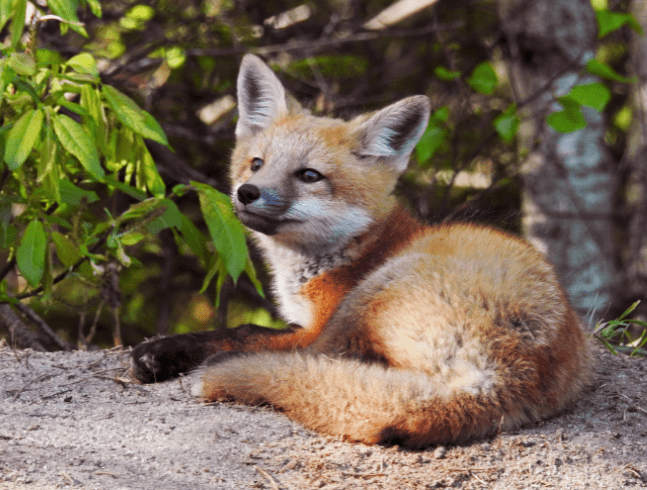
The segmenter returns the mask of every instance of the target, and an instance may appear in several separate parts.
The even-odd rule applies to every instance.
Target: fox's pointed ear
[[[377,112],[359,126],[359,135],[361,147],[359,152],[364,156],[382,158],[395,168],[397,172],[402,173],[407,167],[410,155],[427,127],[429,119],[431,103],[426,96],[413,96],[400,101]]]
[[[236,137],[243,137],[255,134],[268,127],[277,116],[287,111],[286,95],[283,86],[272,70],[258,57],[252,54],[248,54],[243,57],[237,81],[238,105],[239,117],[235,131]]]

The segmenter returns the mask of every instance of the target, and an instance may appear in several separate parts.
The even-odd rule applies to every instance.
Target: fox
[[[244,55],[237,80],[238,112],[230,171],[231,197],[237,218],[248,228],[272,274],[272,289],[287,327],[281,331],[250,324],[228,329],[175,335],[145,341],[130,351],[133,373],[142,383],[161,381],[199,367],[201,376],[190,392],[208,401],[227,400],[249,405],[269,405],[313,431],[353,442],[422,448],[442,444],[456,444],[506,431],[553,416],[574,402],[590,381],[590,356],[583,325],[570,303],[554,269],[542,253],[520,238],[497,229],[469,223],[424,224],[396,199],[393,191],[429,121],[431,102],[425,95],[411,96],[375,112],[346,120],[312,115],[289,95],[273,70],[254,54]]]

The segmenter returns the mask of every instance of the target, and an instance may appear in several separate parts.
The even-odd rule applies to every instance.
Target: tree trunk
[[[604,145],[605,126],[602,113],[583,108],[588,127],[572,133],[558,133],[546,125],[546,115],[562,110],[555,98],[565,94],[576,84],[596,81],[594,77],[582,74],[586,64],[594,55],[597,29],[594,13],[588,0],[499,0],[499,10],[510,50],[510,72],[513,89],[527,119],[520,129],[520,144],[526,157],[522,172],[523,186],[523,227],[527,238],[548,256],[555,265],[577,310],[584,315],[604,312],[612,298],[615,254],[613,216],[613,200],[617,185],[608,153]]]
[[[622,253],[622,265],[627,286],[624,290],[624,299],[626,303],[644,297],[647,286],[647,165],[645,164],[647,156],[647,37],[632,33],[633,38],[630,48],[632,69],[637,79],[632,97],[633,119],[627,136],[628,176],[624,194],[624,203],[628,218],[628,227]],[[632,0],[631,10],[643,29],[647,32],[647,0]]]

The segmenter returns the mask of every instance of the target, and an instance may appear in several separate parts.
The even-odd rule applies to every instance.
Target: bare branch
[[[32,348],[33,350],[45,352],[47,350],[40,342],[37,335],[33,332],[27,326],[8,304],[0,304],[0,327],[7,331],[10,336],[12,341],[15,341],[18,346],[22,348]]]
[[[30,320],[53,342],[62,350],[70,350],[70,346],[60,338],[40,316],[25,304],[17,302],[14,306],[20,313]],[[8,297],[14,297],[9,292]]]

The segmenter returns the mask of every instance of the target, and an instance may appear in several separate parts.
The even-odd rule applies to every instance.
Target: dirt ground
[[[0,490],[66,488],[119,490],[250,489],[428,489],[443,488],[472,489],[600,489],[647,488],[647,361],[609,354],[599,347],[596,382],[570,411],[543,423],[462,446],[434,447],[421,451],[346,443],[313,434],[268,408],[252,408],[228,404],[205,405],[189,396],[192,379],[180,379],[154,385],[139,385],[129,378],[126,351],[36,353],[31,351],[16,351],[0,344]]]

